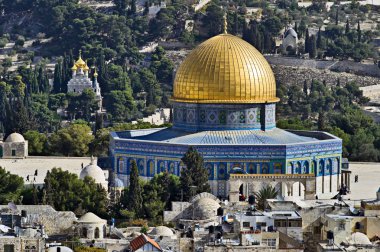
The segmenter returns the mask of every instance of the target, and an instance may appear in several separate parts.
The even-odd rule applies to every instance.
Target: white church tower
[[[68,92],[81,93],[82,93],[84,89],[88,88],[93,90],[96,96],[97,102],[98,100],[100,110],[101,110],[102,100],[101,92],[99,84],[97,80],[98,74],[95,69],[93,76],[95,81],[91,81],[89,77],[89,73],[90,69],[87,64],[81,57],[81,51],[79,51],[79,58],[74,64],[72,68],[72,77],[70,81],[68,83]]]

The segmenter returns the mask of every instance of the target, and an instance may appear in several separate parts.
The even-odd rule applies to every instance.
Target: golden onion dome
[[[94,76],[95,78],[98,77],[98,74],[95,68]]]
[[[227,34],[221,34],[207,40],[201,44],[190,53],[179,67],[175,77],[173,101],[193,103],[257,103],[276,102],[280,100],[276,96],[276,84],[273,72],[269,64],[260,52],[250,44],[235,36]]]
[[[81,50],[79,50],[79,57],[77,61],[76,60],[75,65],[79,68],[85,68],[86,64],[87,65],[85,61],[81,58]]]
[[[83,69],[86,71],[89,71],[89,67],[88,67],[87,63],[86,63]]]
[[[76,71],[77,70],[77,66],[74,64],[72,68],[71,69],[71,70]]]

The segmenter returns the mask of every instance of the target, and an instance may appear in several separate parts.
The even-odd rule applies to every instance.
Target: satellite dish
[[[8,208],[14,212],[17,212],[18,211],[17,207],[13,202],[9,202],[8,204]]]

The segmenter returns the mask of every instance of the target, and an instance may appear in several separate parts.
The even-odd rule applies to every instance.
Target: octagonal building
[[[195,147],[204,157],[204,164],[209,173],[209,182],[214,196],[228,197],[232,200],[238,200],[239,195],[249,195],[266,184],[270,184],[278,188],[281,197],[289,196],[306,198],[329,197],[335,194],[341,185],[340,176],[342,145],[342,140],[326,132],[310,131],[293,131],[276,128],[275,112],[276,104],[279,100],[276,96],[276,82],[271,67],[261,53],[248,43],[238,37],[224,33],[211,38],[201,44],[190,53],[177,70],[174,82],[174,93],[172,98],[173,110],[173,126],[169,128],[161,128],[112,132],[110,147],[113,168],[119,178],[128,186],[131,160],[136,160],[141,177],[148,179],[161,172],[165,171],[179,176],[183,165],[180,160],[190,146]]]

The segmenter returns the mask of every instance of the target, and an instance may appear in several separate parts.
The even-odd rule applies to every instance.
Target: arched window
[[[304,160],[303,165],[302,173],[307,174],[309,173],[309,161],[305,161]]]
[[[325,164],[323,159],[322,159],[319,161],[318,174],[321,175],[325,172],[324,171]]]
[[[262,169],[262,174],[268,174],[268,165],[267,164],[263,164]]]
[[[125,171],[125,167],[124,158],[120,157],[122,158],[119,158],[118,163],[118,172],[120,173],[124,173]]]
[[[103,238],[106,238],[106,232],[107,234],[106,230],[106,226],[104,224],[103,229]]]
[[[169,173],[174,174],[175,174],[175,163],[173,162],[172,161],[169,165]]]
[[[219,165],[218,174],[218,178],[221,179],[225,179],[227,177],[226,164],[224,163],[220,163]]]
[[[95,230],[95,235],[94,235],[96,240],[97,239],[100,237],[100,233],[99,235],[100,231],[98,227],[96,227]]]
[[[155,173],[154,161],[153,160],[149,160],[151,161],[148,161],[148,165],[147,165],[149,173],[149,176],[153,177]]]
[[[251,163],[249,163],[248,168],[249,169],[247,169],[249,174],[256,174],[257,172],[257,168],[256,170],[255,164]]]
[[[87,228],[83,227],[82,230],[82,238],[87,238]]]
[[[141,176],[145,176],[144,165],[144,160],[140,159],[139,161],[138,159],[138,165],[139,175]]]
[[[207,163],[205,166],[206,170],[207,168],[208,174],[208,179],[211,180],[212,180],[214,176],[214,172],[213,165],[211,163]]]

